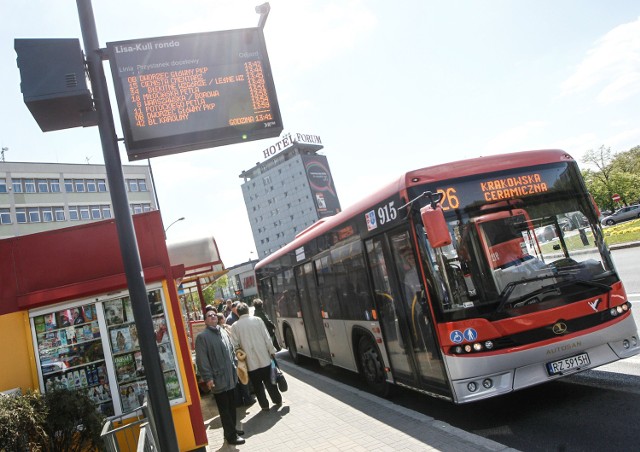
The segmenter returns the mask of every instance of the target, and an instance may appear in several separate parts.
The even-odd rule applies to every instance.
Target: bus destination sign
[[[283,128],[262,28],[242,29],[107,43],[109,58],[128,157],[130,161],[158,156],[279,136]]]

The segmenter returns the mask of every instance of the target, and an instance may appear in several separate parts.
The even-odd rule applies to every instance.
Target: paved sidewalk
[[[224,440],[216,406],[211,395],[204,396],[202,401],[204,418],[209,441],[208,452],[233,450],[262,451],[358,451],[367,452],[390,451],[513,451],[502,444],[464,431],[447,424],[405,408],[397,406],[386,400],[313,373],[301,367],[280,360],[279,364],[286,376],[289,389],[283,394],[284,404],[277,409],[274,405],[269,412],[262,412],[258,404],[237,409],[239,425],[245,432],[246,445],[230,446]]]

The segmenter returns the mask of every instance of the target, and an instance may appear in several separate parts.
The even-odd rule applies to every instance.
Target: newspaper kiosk
[[[71,389],[86,392],[101,412],[108,416],[119,416],[135,410],[143,404],[146,380],[128,293],[115,223],[112,219],[79,226],[0,240],[0,344],[0,361],[4,370],[0,375],[0,391],[33,389],[45,392],[55,384],[61,384]],[[154,211],[133,216],[134,223],[162,369],[180,450],[188,451],[203,447],[207,442],[197,385],[175,282],[184,275],[184,266],[170,264],[160,212]]]

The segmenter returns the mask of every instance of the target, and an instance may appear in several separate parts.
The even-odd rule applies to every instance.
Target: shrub
[[[0,396],[0,452],[26,451],[43,452],[85,452],[105,449],[100,436],[104,418],[96,409],[94,402],[83,392],[59,388],[53,390],[43,395],[31,392],[13,396]]]
[[[46,436],[43,426],[46,416],[46,408],[41,398],[40,394],[29,392],[25,394],[13,395],[0,395],[0,451],[42,451],[41,447],[46,441]]]
[[[47,452],[79,452],[97,450],[102,450],[103,446],[100,436],[104,418],[96,409],[94,402],[82,391],[76,391],[65,389],[55,389],[42,396],[45,404],[48,408],[48,414],[44,424],[44,428],[48,436],[48,440],[43,450]]]

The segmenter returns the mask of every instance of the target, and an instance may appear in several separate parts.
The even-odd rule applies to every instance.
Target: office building
[[[0,239],[67,227],[88,222],[112,218],[114,214],[105,165],[14,162],[2,162],[0,164]],[[124,175],[131,214],[158,209],[150,168],[142,165],[123,165],[122,169]]]
[[[300,232],[322,218],[333,215],[341,210],[326,156],[317,154],[323,147],[319,135],[288,134],[262,152],[263,161],[256,163],[255,167],[241,173],[240,177],[244,179],[242,186],[243,195],[259,259],[261,259],[288,243]]]

